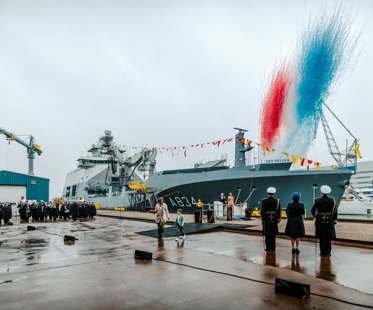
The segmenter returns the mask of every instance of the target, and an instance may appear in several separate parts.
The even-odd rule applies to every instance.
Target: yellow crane
[[[42,153],[41,147],[37,144],[35,142],[35,138],[31,135],[29,135],[28,138],[29,139],[28,143],[23,140],[19,138],[15,134],[8,131],[3,128],[0,128],[0,134],[4,134],[5,135],[9,145],[11,141],[15,141],[22,145],[26,147],[27,151],[27,158],[29,159],[28,172],[29,175],[34,175],[33,168],[33,161],[35,157],[35,153],[36,153],[40,156]]]

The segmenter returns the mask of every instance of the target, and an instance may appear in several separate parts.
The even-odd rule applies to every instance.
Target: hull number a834
[[[197,205],[197,201],[195,200],[193,196],[189,197],[181,196],[183,197],[177,197],[173,196],[175,197],[170,197],[168,198],[170,202],[171,206],[176,207],[192,207]]]

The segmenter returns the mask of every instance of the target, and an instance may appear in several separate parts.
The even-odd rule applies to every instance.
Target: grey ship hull
[[[219,201],[220,194],[224,193],[226,198],[231,191],[237,204],[247,201],[247,207],[252,210],[256,207],[260,207],[261,198],[267,197],[266,189],[271,186],[277,189],[276,195],[281,201],[281,207],[284,209],[291,200],[292,193],[297,190],[302,195],[301,200],[305,205],[307,212],[307,217],[311,216],[310,210],[311,210],[315,197],[320,196],[320,186],[326,184],[332,188],[331,196],[337,200],[337,205],[339,204],[345,189],[349,182],[352,172],[347,170],[296,170],[289,171],[290,164],[268,165],[264,170],[253,170],[251,166],[238,167],[227,169],[212,170],[204,169],[194,169],[174,171],[166,171],[153,174],[147,181],[147,186],[155,189],[157,196],[163,196],[170,210],[175,212],[178,208],[182,208],[185,213],[198,211],[197,202],[199,198],[206,205]],[[256,190],[252,189],[256,186]]]

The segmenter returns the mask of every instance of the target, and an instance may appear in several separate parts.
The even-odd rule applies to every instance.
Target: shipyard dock
[[[242,309],[362,309],[373,308],[373,286],[371,282],[373,249],[373,222],[362,223],[340,222],[337,226],[338,243],[333,244],[332,258],[320,258],[318,254],[318,244],[309,238],[301,242],[299,255],[292,255],[289,239],[281,236],[277,240],[276,253],[266,253],[263,248],[263,238],[257,233],[260,228],[260,220],[254,218],[248,221],[217,221],[213,223],[194,223],[194,215],[186,215],[186,240],[175,241],[173,225],[166,226],[166,237],[160,240],[154,237],[154,215],[140,212],[99,211],[99,215],[95,220],[30,223],[19,223],[18,219],[12,219],[14,226],[0,226],[0,303],[2,309]],[[310,285],[310,294],[303,299],[275,292],[275,278],[291,280]],[[151,259],[143,260],[133,258],[136,250],[153,254]],[[312,235],[312,221],[306,221],[306,235]],[[285,220],[280,225],[280,231],[284,230]],[[171,225],[176,215],[171,214]]]

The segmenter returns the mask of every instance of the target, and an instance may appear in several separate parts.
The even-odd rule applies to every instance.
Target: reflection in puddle
[[[292,255],[291,270],[294,271],[301,273],[305,273],[305,272],[304,268],[301,267],[299,263],[299,255],[293,253]]]
[[[181,242],[177,242],[177,247],[180,248],[184,247],[184,239],[182,239]]]
[[[265,265],[268,266],[278,267],[278,265],[276,261],[276,252],[265,252],[265,257],[264,262],[265,260]]]
[[[336,278],[336,275],[333,273],[331,260],[330,257],[321,257],[320,262],[319,269],[317,273],[316,272],[316,277],[319,278],[323,279],[328,281],[335,282]]]
[[[162,239],[158,239],[158,248],[163,248],[164,246],[164,240]]]

